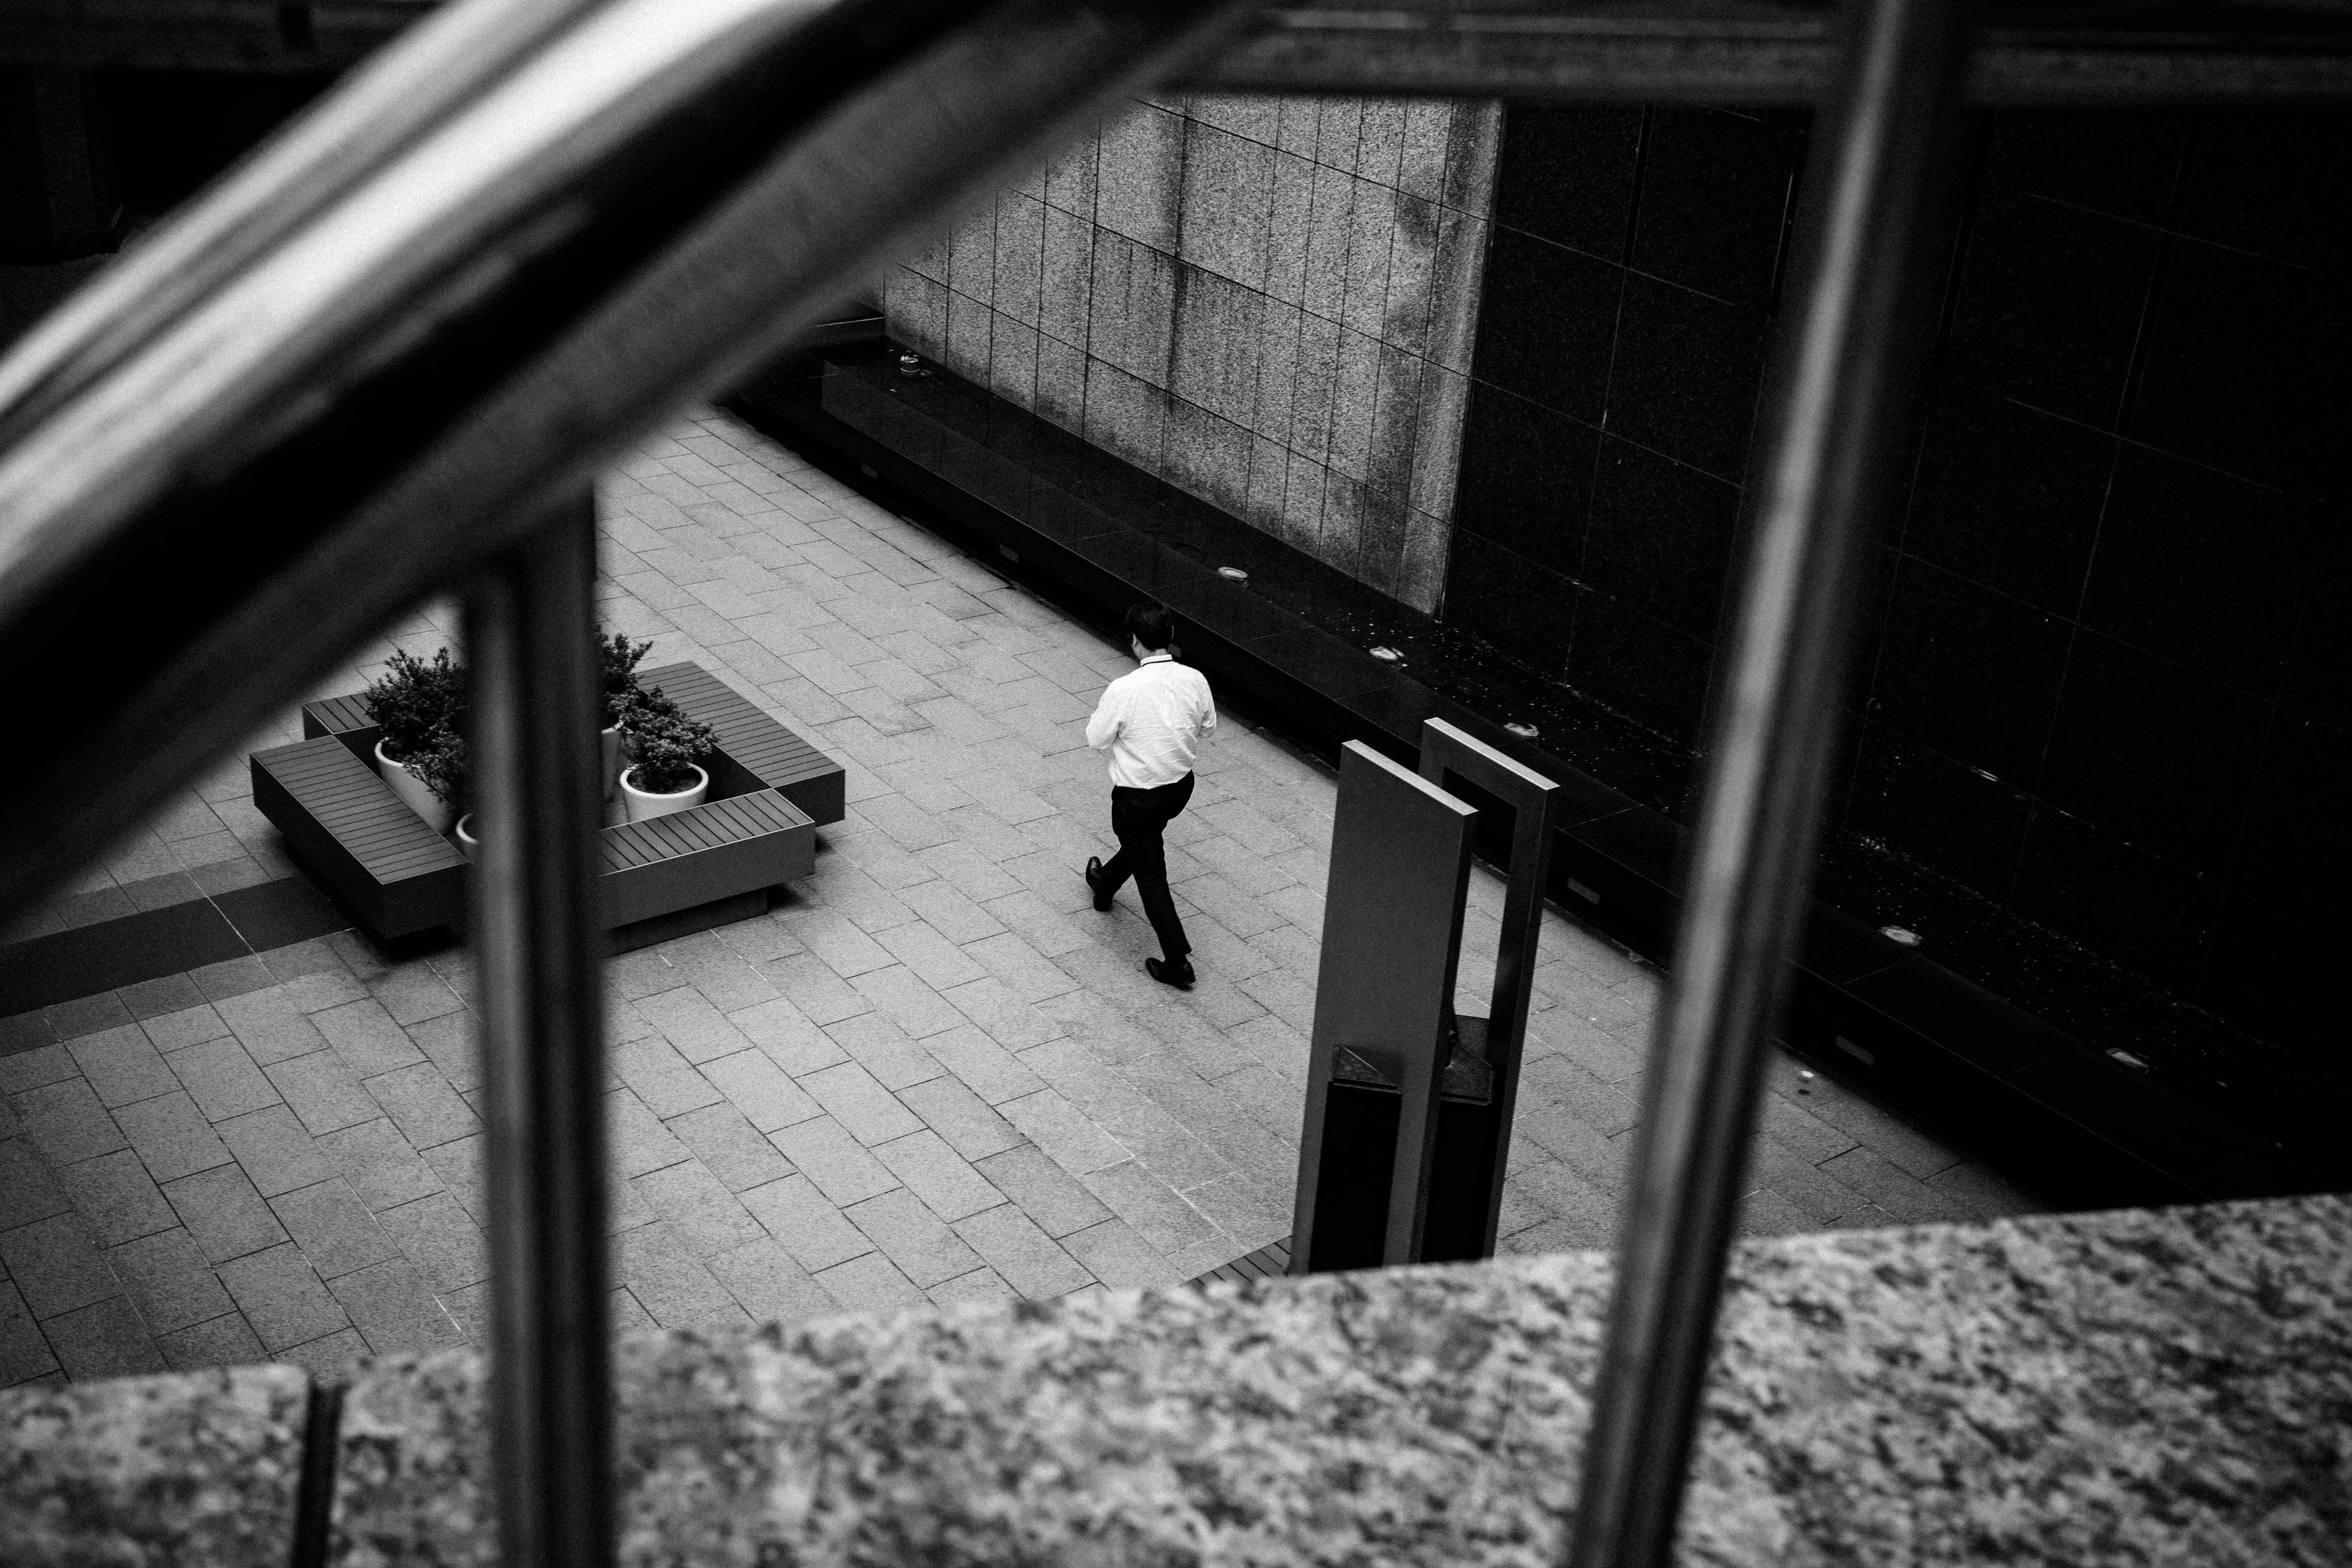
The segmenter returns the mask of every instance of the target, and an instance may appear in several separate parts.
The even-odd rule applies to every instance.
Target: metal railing
[[[1957,0],[1863,0],[1841,54],[1806,7],[1685,5],[1655,16],[1534,3],[1269,9],[1216,0],[469,0],[433,15],[0,362],[0,659],[21,672],[16,728],[43,742],[13,756],[0,816],[0,909],[34,900],[314,683],[366,635],[435,590],[467,590],[486,848],[475,909],[488,1105],[499,1517],[509,1563],[596,1564],[612,1557],[599,953],[592,879],[591,480],[633,442],[753,369],[842,294],[1119,98],[1171,77],[1275,88],[1761,98],[1839,84],[1800,243],[1805,262],[1780,346],[1730,666],[1625,1216],[1622,1263],[1577,1520],[1575,1563],[1650,1568],[1669,1555],[1783,952],[1807,889],[1824,758],[1832,742],[1856,545],[1906,396],[1906,342],[1938,192],[1936,147],[1965,82],[1982,98],[1995,47],[1967,47]],[[2044,73],[2035,92],[2095,100],[2346,89],[2340,38],[2237,55],[2230,71]],[[1694,25],[1717,27],[1712,56],[1676,45]],[[129,30],[161,0],[111,0]]]

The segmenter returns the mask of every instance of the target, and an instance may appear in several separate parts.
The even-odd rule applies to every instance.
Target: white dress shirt
[[[1214,733],[1216,716],[1208,682],[1199,671],[1176,662],[1168,652],[1147,653],[1137,669],[1109,684],[1086,730],[1090,748],[1109,751],[1109,777],[1116,787],[1151,788],[1176,783],[1192,771],[1198,741]]]

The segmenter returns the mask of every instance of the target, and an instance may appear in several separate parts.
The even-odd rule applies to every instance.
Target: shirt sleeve
[[[1217,724],[1217,717],[1212,690],[1204,678],[1201,680],[1200,698],[1202,714],[1196,731],[1198,739],[1206,740],[1214,737]]]
[[[1118,702],[1115,686],[1106,690],[1086,728],[1086,742],[1091,749],[1099,751],[1109,747],[1119,734],[1123,718],[1123,706]]]

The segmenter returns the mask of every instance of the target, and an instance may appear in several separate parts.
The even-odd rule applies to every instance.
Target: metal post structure
[[[1294,1213],[1292,1270],[1302,1273],[1420,1262],[1439,1113],[1439,1088],[1457,968],[1475,810],[1357,741],[1342,751]]]
[[[477,584],[469,603],[467,650],[475,679],[471,733],[481,847],[472,912],[487,1099],[488,1231],[493,1305],[492,1388],[499,1529],[504,1563],[601,1568],[612,1561],[614,1459],[612,1434],[603,1000],[603,927],[596,902],[601,684],[592,643],[595,538],[593,500],[572,502]]]
[[[1584,1461],[1570,1560],[1572,1568],[1664,1568],[1671,1553],[1786,952],[1808,896],[1826,765],[1839,721],[1855,567],[1908,416],[1906,339],[1916,338],[1965,28],[1958,0],[1862,0],[1848,19],[1843,89],[1800,234],[1804,254],[1789,334],[1780,342],[1727,685],[1720,694],[1668,989],[1653,1050],[1650,1086],[1622,1210],[1618,1277]]]
[[[1495,797],[1513,812],[1510,860],[1493,988],[1483,1036],[1484,1056],[1490,1072],[1489,1101],[1475,1120],[1480,1128],[1473,1164],[1486,1192],[1475,1235],[1459,1234],[1453,1248],[1423,1250],[1422,1262],[1491,1258],[1495,1249],[1551,852],[1556,840],[1562,795],[1560,786],[1440,718],[1424,721],[1420,756],[1421,776],[1444,789],[1449,773]]]

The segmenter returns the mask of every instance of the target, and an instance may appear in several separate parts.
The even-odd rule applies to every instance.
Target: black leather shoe
[[[1093,907],[1098,911],[1109,911],[1114,906],[1114,891],[1105,887],[1102,881],[1102,866],[1099,858],[1089,858],[1084,871],[1085,879],[1093,893]]]
[[[1188,988],[1193,984],[1195,976],[1192,966],[1186,961],[1166,962],[1160,959],[1147,957],[1142,963],[1150,977],[1161,984],[1180,988]]]

